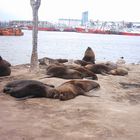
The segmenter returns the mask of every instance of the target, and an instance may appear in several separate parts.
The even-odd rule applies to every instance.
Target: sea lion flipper
[[[90,92],[87,92],[83,94],[84,96],[93,97],[101,97],[98,95],[96,95]]]
[[[101,73],[102,75],[107,76],[108,75],[106,71],[102,70]]]
[[[32,95],[28,96],[19,98],[16,98],[16,101],[26,100],[27,99],[35,97],[34,95]]]
[[[39,78],[40,79],[51,78],[54,76],[52,75],[47,75],[47,76]]]

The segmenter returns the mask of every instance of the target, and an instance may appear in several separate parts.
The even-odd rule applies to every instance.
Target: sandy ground
[[[41,98],[37,98],[19,101],[15,100],[15,98],[9,96],[2,93],[3,86],[9,81],[16,79],[38,79],[44,75],[41,74],[35,75],[28,73],[28,65],[16,66],[12,67],[12,76],[5,78],[0,78],[0,140],[140,140],[140,65],[134,65],[130,64],[125,66],[129,69],[129,74],[126,76],[117,76],[107,75],[109,76],[98,75],[99,80],[97,81],[102,88],[94,93],[100,97],[91,97],[79,96],[71,100],[65,101],[61,101],[54,99]],[[66,81],[66,80],[58,78],[49,78],[40,80],[45,83],[53,84],[57,86]],[[128,86],[124,87],[118,83],[123,82],[130,84]]]

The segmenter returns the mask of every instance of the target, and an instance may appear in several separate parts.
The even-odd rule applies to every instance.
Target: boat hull
[[[20,28],[1,28],[0,31],[0,35],[5,36],[22,36],[24,34]]]
[[[95,29],[79,28],[81,27],[77,28],[79,27],[75,28],[76,32],[81,33],[87,33],[100,34],[107,34],[118,35],[122,35],[135,36],[140,36],[140,33],[130,32],[123,32],[117,31],[103,30],[102,30],[97,29],[99,30]]]

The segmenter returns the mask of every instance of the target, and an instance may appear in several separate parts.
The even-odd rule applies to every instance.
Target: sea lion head
[[[95,54],[93,50],[91,49],[93,48],[88,47],[85,52],[84,56],[82,60],[93,63],[94,65],[95,63]]]

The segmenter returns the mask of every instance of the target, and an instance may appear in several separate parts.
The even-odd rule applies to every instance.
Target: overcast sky
[[[41,0],[41,5],[39,9],[39,20],[45,20],[53,22],[58,20],[60,18],[66,18],[81,19],[82,13],[84,11],[88,11],[89,13],[89,19],[97,20],[102,20],[111,21],[109,20],[118,21],[123,21],[121,20],[130,21],[136,21],[140,22],[140,0]],[[20,20],[32,20],[32,10],[30,4],[30,0],[0,0],[0,21],[3,20],[15,20],[13,19]]]

